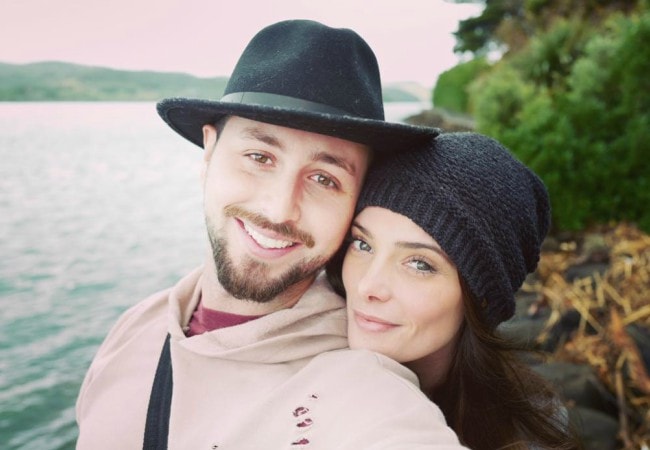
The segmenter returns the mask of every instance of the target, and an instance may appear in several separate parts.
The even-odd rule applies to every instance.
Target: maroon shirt
[[[253,316],[233,314],[211,309],[204,307],[200,299],[198,306],[191,317],[186,335],[189,337],[217,329],[224,328],[245,323],[263,316]]]

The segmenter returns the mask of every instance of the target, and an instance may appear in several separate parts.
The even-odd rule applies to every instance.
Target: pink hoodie
[[[171,354],[174,380],[169,433],[169,449],[415,449],[420,448],[461,449],[456,436],[446,425],[439,409],[420,392],[415,375],[394,361],[373,352],[347,350],[345,309],[342,299],[333,293],[322,275],[295,306],[240,325],[216,330],[187,338],[183,332],[198,302],[201,269],[197,269],[171,289],[156,294],[128,310],[115,325],[100,348],[84,380],[77,403],[77,420],[80,432],[77,449],[142,449],[146,412],[154,374],[166,333],[171,333]]]

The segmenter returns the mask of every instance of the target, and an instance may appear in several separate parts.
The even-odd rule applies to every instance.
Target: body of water
[[[94,353],[113,323],[124,310],[154,292],[170,286],[202,261],[205,242],[201,201],[200,169],[203,151],[178,136],[159,118],[152,103],[0,103],[0,371],[0,447],[6,450],[15,449],[42,450],[74,448],[77,434],[73,408],[82,379]],[[386,106],[387,121],[397,121],[426,107],[417,103],[394,103]]]

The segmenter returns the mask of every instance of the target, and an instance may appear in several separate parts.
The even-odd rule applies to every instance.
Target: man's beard
[[[237,268],[228,251],[226,240],[217,234],[222,234],[212,226],[211,222],[206,218],[207,229],[217,273],[218,280],[224,289],[235,298],[248,300],[260,303],[267,303],[289,288],[299,282],[312,277],[323,268],[327,261],[327,257],[317,257],[307,260],[302,260],[290,267],[278,277],[271,279],[269,274],[270,268],[267,264],[246,257]]]

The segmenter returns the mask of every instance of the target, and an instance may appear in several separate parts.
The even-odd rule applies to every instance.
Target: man
[[[288,21],[272,25],[259,32],[244,51],[219,102],[170,98],[157,105],[162,118],[178,133],[205,149],[204,186],[204,212],[210,245],[205,264],[170,289],[156,294],[127,311],[107,336],[90,368],[77,401],[78,449],[173,448],[177,449],[374,448],[461,448],[454,434],[445,425],[441,412],[420,393],[413,375],[392,361],[367,352],[347,351],[344,305],[323,279],[321,269],[343,241],[372,152],[407,146],[435,135],[435,130],[384,122],[379,74],[373,52],[356,33],[307,21]]]

